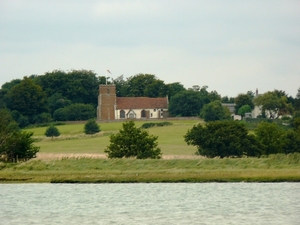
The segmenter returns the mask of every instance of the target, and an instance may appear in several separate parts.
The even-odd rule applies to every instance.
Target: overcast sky
[[[300,0],[294,0],[160,0],[5,0],[0,0],[0,86],[6,82],[33,74],[41,75],[48,71],[80,69],[92,70],[100,76],[105,75],[105,70],[110,69],[113,79],[123,74],[125,78],[140,73],[153,74],[166,83],[179,82],[188,88],[194,85],[207,86],[209,91],[215,90],[223,96],[234,96],[258,88],[260,93],[276,89],[283,90],[294,98],[300,85]]]

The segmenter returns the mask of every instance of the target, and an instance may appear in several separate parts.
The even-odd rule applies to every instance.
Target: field
[[[104,150],[109,144],[109,135],[118,132],[122,127],[122,122],[111,122],[109,123],[100,123],[101,133],[94,135],[86,135],[83,133],[84,129],[84,124],[66,124],[68,125],[57,126],[61,134],[59,137],[53,139],[45,137],[44,134],[46,130],[46,127],[41,127],[29,129],[26,130],[34,133],[34,138],[37,139],[36,145],[41,147],[39,156],[46,155],[65,154],[104,154]],[[184,141],[183,135],[194,125],[203,121],[199,120],[174,120],[172,126],[158,127],[149,128],[148,130],[150,134],[158,136],[158,140],[159,146],[163,152],[163,156],[168,157],[181,155],[184,156],[193,156],[196,151],[196,148],[192,146],[188,146]],[[150,121],[136,121],[135,123],[138,128],[144,123]]]
[[[21,182],[84,183],[119,182],[237,182],[241,181],[250,182],[281,182],[285,181],[296,182],[300,182],[300,154],[285,155],[281,154],[260,158],[240,158],[210,159],[195,155],[196,147],[186,145],[183,136],[192,126],[203,121],[199,120],[174,120],[172,126],[159,127],[155,127],[148,129],[150,134],[157,135],[159,145],[163,153],[163,159],[157,160],[118,159],[107,159],[104,150],[109,143],[109,135],[117,132],[122,126],[121,122],[100,123],[101,133],[94,135],[83,135],[84,124],[70,124],[57,126],[62,136],[53,139],[44,137],[46,127],[31,128],[26,131],[34,132],[34,138],[38,141],[34,143],[41,147],[38,157],[27,162],[17,163],[0,163],[0,182]],[[135,126],[139,127],[146,121],[138,121]]]

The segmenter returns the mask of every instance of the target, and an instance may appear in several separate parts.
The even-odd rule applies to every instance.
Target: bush
[[[190,130],[187,133],[184,137],[188,145],[192,145],[197,146],[198,150],[198,154],[209,157],[232,157],[253,156],[259,156],[261,153],[259,149],[259,144],[253,135],[248,135],[248,131],[245,127],[244,123],[240,123],[236,121],[213,121],[209,122],[205,125],[200,124],[196,125]]]
[[[200,113],[201,118],[203,118],[206,122],[220,120],[229,120],[231,117],[229,109],[227,107],[223,106],[219,100],[216,100],[208,104],[204,105]]]
[[[161,158],[161,150],[157,147],[158,145],[157,140],[158,136],[149,135],[147,131],[140,128],[136,128],[133,121],[128,121],[130,122],[123,123],[123,128],[116,134],[112,134],[110,137],[110,145],[105,149],[105,153],[107,153],[109,158],[122,158],[135,157],[138,159],[142,159],[149,158],[156,159]]]
[[[11,161],[15,159],[28,159],[36,157],[36,153],[39,151],[39,147],[33,145],[34,140],[32,138],[33,133],[26,132],[24,131],[20,131],[18,125],[13,119],[9,111],[4,109],[0,110],[0,159],[7,161]]]
[[[45,135],[48,137],[52,137],[52,141],[54,136],[55,137],[60,136],[60,133],[58,129],[52,124],[46,129]]]
[[[169,126],[174,124],[170,122],[159,122],[157,123],[144,123],[141,127],[145,129],[156,126]]]
[[[262,149],[262,153],[265,155],[281,153],[284,153],[284,147],[286,144],[286,139],[285,132],[283,129],[279,128],[277,124],[273,123],[265,122],[261,122],[255,130],[255,134],[257,139],[261,145]]]
[[[84,133],[87,134],[94,134],[100,132],[100,128],[96,121],[96,119],[92,119],[88,120],[84,127]]]

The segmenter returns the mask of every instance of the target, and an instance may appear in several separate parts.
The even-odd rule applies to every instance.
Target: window
[[[142,118],[146,117],[146,111],[144,110],[141,111],[141,116]]]
[[[120,118],[125,118],[125,112],[126,111],[122,110],[120,112]]]
[[[156,112],[156,109],[154,109],[154,112]]]
[[[110,93],[110,89],[108,87],[107,92],[108,95]]]

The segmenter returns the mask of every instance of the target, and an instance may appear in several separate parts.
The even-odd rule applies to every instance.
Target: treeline
[[[225,157],[259,157],[263,155],[278,154],[278,153],[285,154],[300,152],[300,118],[297,119],[293,125],[293,129],[284,130],[275,123],[265,122],[261,122],[254,131],[253,133],[249,133],[244,122],[232,121],[212,121],[205,124],[206,125],[200,124],[196,125],[185,134],[184,138],[188,145],[193,145],[197,147],[197,154],[211,158],[216,157],[224,158]]]
[[[18,123],[20,127],[25,127],[30,124],[47,123],[54,121],[81,120],[86,120],[96,117],[96,113],[99,85],[107,83],[116,85],[117,92],[117,96],[122,97],[163,97],[168,96],[169,100],[169,114],[172,116],[200,116],[207,121],[229,119],[230,115],[229,110],[220,103],[236,103],[235,113],[243,116],[254,108],[255,104],[262,105],[263,117],[277,117],[281,115],[291,115],[300,110],[300,88],[296,97],[288,96],[284,91],[276,90],[267,93],[254,99],[255,93],[251,91],[247,91],[234,97],[222,96],[216,91],[208,91],[208,87],[196,85],[187,89],[178,82],[168,84],[151,74],[137,74],[125,79],[122,75],[114,79],[98,76],[93,71],[87,70],[74,70],[66,72],[59,70],[55,70],[41,75],[33,75],[25,77],[22,79],[16,79],[6,83],[0,88],[0,109],[5,108],[9,110],[14,120]]]

